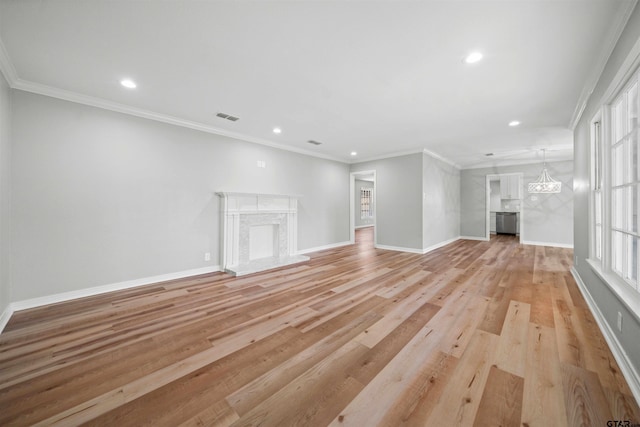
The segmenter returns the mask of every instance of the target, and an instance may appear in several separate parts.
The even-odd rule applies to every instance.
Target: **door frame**
[[[512,172],[514,173],[486,174],[486,183],[485,187],[486,191],[485,214],[485,240],[490,241],[490,198],[491,194],[490,187],[490,182],[504,176],[518,176],[520,188],[523,190],[521,200],[520,198],[519,225],[519,242],[522,243],[524,226],[525,206],[524,202],[525,198],[523,184],[524,179],[522,172]]]
[[[377,245],[377,181],[376,170],[366,170],[364,171],[350,172],[350,221],[349,225],[350,233],[350,243],[355,244],[355,216],[356,212],[355,201],[355,183],[356,177],[366,175],[368,176],[373,175],[373,212],[374,242],[374,246]]]

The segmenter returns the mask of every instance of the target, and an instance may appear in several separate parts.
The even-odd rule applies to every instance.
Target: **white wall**
[[[526,192],[527,183],[535,181],[541,172],[542,164],[540,163],[489,168],[462,170],[460,192],[461,196],[461,235],[466,236],[484,238],[486,234],[486,175],[523,172],[523,195],[521,221],[521,241],[563,246],[573,244],[573,161],[564,161],[562,162],[548,162],[547,167],[550,175],[555,179],[562,182],[562,192],[557,194],[543,194],[531,195]]]
[[[299,250],[349,241],[349,165],[285,151],[16,90],[13,94],[13,177],[13,258],[12,301],[16,301],[137,279],[219,265],[219,201],[214,191],[258,192],[302,195],[299,206]],[[266,160],[266,169],[256,167],[256,160]],[[204,262],[204,252],[211,252],[211,261]]]
[[[10,226],[11,202],[10,184],[11,170],[11,101],[10,90],[6,81],[0,72],[0,314],[4,312],[8,306],[11,300],[10,284],[11,276],[11,262],[10,258],[11,244],[11,230]],[[0,321],[0,330],[2,327],[2,321]]]
[[[422,248],[426,249],[444,242],[460,237],[460,170],[449,164],[423,153],[423,174],[422,178],[423,192],[423,239]]]

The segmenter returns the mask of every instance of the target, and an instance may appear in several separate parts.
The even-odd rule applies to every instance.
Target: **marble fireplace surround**
[[[217,192],[221,200],[221,230],[222,234],[221,253],[221,261],[223,270],[237,276],[249,274],[278,267],[309,260],[308,256],[297,255],[297,206],[298,196],[251,193]]]

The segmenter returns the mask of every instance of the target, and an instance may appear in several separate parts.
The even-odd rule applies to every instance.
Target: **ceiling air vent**
[[[230,114],[222,113],[221,112],[216,114],[217,118],[218,117],[232,121],[236,121],[240,119],[239,118],[234,116],[228,115]]]
[[[486,153],[485,156],[489,157],[494,156],[494,153]]]
[[[307,141],[310,145],[311,144],[318,146],[316,145],[320,145],[323,143],[313,140],[309,140]]]

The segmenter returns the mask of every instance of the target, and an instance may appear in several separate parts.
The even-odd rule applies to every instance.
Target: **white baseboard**
[[[569,244],[557,243],[549,242],[529,241],[525,241],[523,240],[519,243],[529,245],[544,246],[551,247],[568,248],[572,249],[574,248],[573,244]]]
[[[325,245],[317,247],[305,249],[297,251],[298,256],[299,255],[308,254],[308,253],[315,252],[332,249],[348,245],[353,244],[352,242],[348,241],[345,241],[336,243],[333,244]]]
[[[456,237],[454,238],[440,242],[434,245],[422,249],[401,247],[386,245],[381,245],[377,244],[375,247],[378,249],[390,250],[404,252],[420,254],[425,254],[454,242],[460,239],[460,237]]]
[[[13,313],[13,309],[10,303],[5,309],[0,316],[0,333],[3,331],[10,319]]]
[[[523,244],[541,246],[567,248],[573,249],[573,244],[568,244],[549,242],[531,241],[527,241],[521,240],[520,243]],[[470,236],[460,236],[459,238],[465,240],[490,241],[484,237]],[[491,233],[494,234],[496,233]]]
[[[454,238],[440,242],[436,244],[423,249],[421,254],[425,254],[432,251],[452,243],[458,240],[460,240],[460,237],[456,237]]]
[[[469,236],[460,236],[459,239],[466,240],[487,241],[489,241],[490,240],[485,237]]]
[[[605,319],[603,315],[577,271],[574,267],[571,267],[571,272],[600,329],[620,368],[622,373],[628,384],[637,402],[640,402],[640,376],[611,328]]]
[[[203,268],[189,270],[142,278],[94,287],[29,299],[13,302],[9,304],[0,316],[0,333],[1,333],[14,312],[18,311],[71,300],[80,298],[93,296],[114,291],[128,289],[151,284],[193,276],[221,271],[221,267],[217,265]],[[301,254],[334,248],[351,244],[351,242],[348,241],[304,250],[297,253]]]
[[[413,248],[399,247],[395,246],[385,245],[376,244],[375,247],[377,249],[390,250],[395,251],[412,253],[419,254],[423,254],[422,249]]]
[[[150,284],[192,276],[216,272],[221,270],[220,266],[207,267],[160,275],[137,279],[106,285],[67,292],[19,301],[11,303],[10,308],[12,312],[28,309],[50,304],[68,301],[79,298],[87,297],[109,292],[127,289]]]

